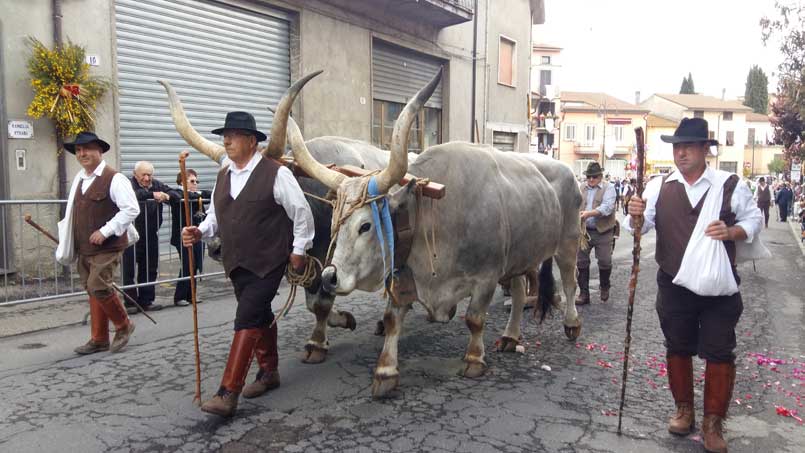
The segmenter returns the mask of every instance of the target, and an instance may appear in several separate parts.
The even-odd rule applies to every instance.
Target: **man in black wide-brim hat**
[[[306,262],[306,250],[311,247],[314,235],[313,217],[303,193],[291,171],[274,160],[264,157],[257,149],[257,143],[266,140],[266,135],[257,130],[254,117],[246,112],[229,112],[224,127],[211,131],[222,136],[227,156],[222,162],[206,219],[198,227],[190,226],[183,228],[182,239],[186,247],[218,233],[222,242],[222,261],[227,276],[231,279],[237,301],[233,340],[221,384],[215,396],[202,405],[202,411],[226,417],[234,415],[241,392],[245,398],[258,397],[280,385],[278,368],[277,329],[270,306],[288,264],[297,270],[303,269]],[[253,356],[260,367],[256,381],[246,386],[245,381]]]
[[[718,142],[709,138],[708,122],[700,118],[684,118],[672,136],[660,136],[664,142],[673,144],[673,153],[676,170],[669,175],[649,181],[642,198],[632,196],[628,208],[630,217],[625,222],[629,229],[633,228],[631,216],[644,215],[643,233],[654,227],[657,232],[655,257],[659,267],[657,278],[658,286],[656,308],[665,340],[669,384],[676,406],[676,412],[669,422],[669,433],[687,436],[695,426],[692,356],[697,354],[706,361],[702,431],[705,450],[713,452],[727,452],[727,444],[723,437],[723,422],[727,414],[735,378],[735,329],[743,308],[740,292],[724,296],[705,296],[673,283],[680,269],[708,190],[718,190],[714,183],[724,184],[719,219],[708,224],[704,232],[710,239],[724,242],[736,282],[740,283],[735,265],[736,242],[742,241],[750,243],[761,230],[764,218],[753,201],[751,192],[746,184],[740,184],[738,175],[708,168],[706,156]],[[689,264],[695,268],[686,271],[701,272],[716,265],[702,260]],[[720,295],[728,292],[719,288]]]
[[[68,265],[76,261],[81,283],[89,295],[91,334],[90,340],[85,344],[76,348],[74,352],[84,355],[108,350],[118,353],[128,342],[135,326],[129,319],[121,301],[111,287],[123,251],[129,244],[128,232],[132,223],[139,213],[138,202],[128,179],[106,163],[102,156],[110,149],[110,145],[91,132],[80,132],[73,141],[65,143],[63,147],[75,157],[83,169],[76,176],[71,187],[65,217],[59,224],[59,245],[56,252],[56,258],[61,264]],[[109,341],[109,321],[114,324],[116,332],[113,341]]]

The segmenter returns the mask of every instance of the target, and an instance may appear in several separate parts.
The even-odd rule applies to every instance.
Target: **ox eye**
[[[359,234],[362,234],[369,231],[371,227],[371,224],[367,222],[362,224],[359,229]]]

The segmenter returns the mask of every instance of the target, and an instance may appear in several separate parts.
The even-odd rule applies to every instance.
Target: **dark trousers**
[[[159,249],[158,238],[155,232],[146,238],[144,234],[135,245],[128,248],[124,251],[122,269],[124,285],[129,285],[134,283],[135,279],[135,268],[136,270],[136,280],[138,284],[156,281],[159,257]],[[126,293],[144,307],[153,304],[155,297],[155,287],[152,285],[137,288],[127,289]]]
[[[664,337],[668,355],[692,356],[698,354],[700,358],[716,363],[733,363],[735,359],[734,350],[736,346],[735,328],[741,315],[743,307],[740,292],[730,296],[700,296],[683,287],[673,284],[673,277],[659,269],[657,276],[658,289],[656,307]]]
[[[174,297],[174,302],[182,300],[191,302],[191,289],[190,280],[177,281]],[[195,243],[192,249],[194,264],[194,276],[203,272],[203,255],[202,242]],[[190,257],[186,248],[179,246],[175,246],[177,252],[181,258],[182,267],[180,271],[179,278],[188,277],[190,274]]]
[[[782,221],[787,221],[787,218],[789,214],[789,205],[787,204],[778,204],[780,219]]]
[[[233,270],[229,276],[233,285],[237,301],[237,306],[234,324],[234,330],[261,328],[273,323],[274,315],[271,308],[271,303],[276,294],[285,272],[285,265],[281,265],[262,278],[250,271],[239,267]]]
[[[760,209],[764,216],[765,222],[765,226],[767,227],[768,226],[769,216],[769,205],[758,205],[759,210]]]

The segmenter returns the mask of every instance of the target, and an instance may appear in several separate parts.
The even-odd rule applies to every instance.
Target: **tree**
[[[768,78],[762,69],[757,64],[751,67],[747,77],[744,101],[744,105],[752,108],[755,113],[764,114],[768,114]]]
[[[776,157],[770,162],[769,162],[767,166],[770,173],[773,174],[779,174],[784,172],[786,168],[786,162],[777,157]]]
[[[805,4],[797,0],[775,0],[775,8],[778,14],[776,18],[763,17],[760,22],[764,45],[773,35],[780,39],[780,50],[784,57],[779,66],[779,78],[776,101],[772,105],[771,122],[775,129],[775,140],[783,145],[786,160],[791,161],[796,158],[805,159],[805,100]]]
[[[687,77],[683,77],[683,81],[680,90],[680,94],[696,94],[694,84],[690,71]]]

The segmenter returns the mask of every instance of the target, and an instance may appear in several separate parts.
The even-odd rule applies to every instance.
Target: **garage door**
[[[373,43],[372,56],[372,94],[374,99],[404,104],[433,78],[443,64],[439,59],[388,44],[376,39]],[[441,81],[427,103],[426,107],[442,109],[442,84]]]
[[[493,131],[493,146],[497,149],[501,151],[514,152],[517,139],[517,134],[507,132]]]
[[[197,0],[115,0],[115,9],[120,117],[120,137],[121,169],[129,175],[136,161],[147,160],[154,163],[156,179],[174,185],[178,166],[178,152],[189,147],[175,130],[169,112],[165,90],[155,81],[160,78],[170,81],[182,100],[190,121],[203,136],[218,142],[219,138],[208,131],[221,126],[227,111],[244,110],[255,115],[259,130],[269,131],[272,116],[265,107],[275,105],[290,84],[289,18],[282,12],[271,10],[257,12],[240,9],[214,2]],[[195,151],[187,164],[198,171],[202,188],[212,188],[217,166]]]

